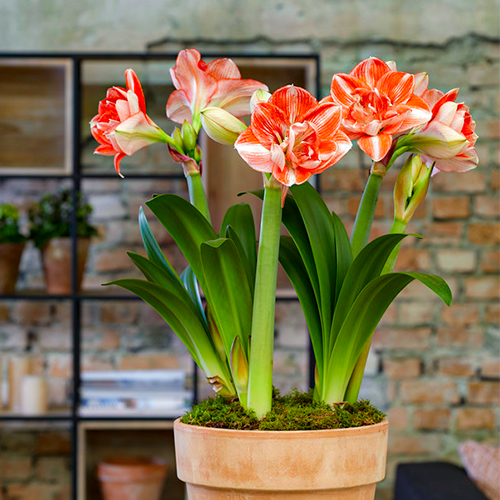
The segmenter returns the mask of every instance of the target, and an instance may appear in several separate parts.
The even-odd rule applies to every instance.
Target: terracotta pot
[[[174,431],[178,478],[187,483],[188,500],[320,500],[373,500],[377,483],[385,477],[388,425],[386,420],[378,424],[356,428],[312,431],[242,431],[207,428],[187,425],[175,420]]]
[[[2,243],[0,246],[0,294],[10,294],[14,293],[18,276],[20,260],[26,243]]]
[[[42,249],[42,263],[46,285],[47,293],[62,295],[71,293],[72,289],[72,274],[71,270],[72,264],[72,242],[71,238],[52,238]],[[78,272],[77,289],[79,290],[81,285],[86,263],[90,242],[90,238],[83,238],[78,240]]]
[[[122,458],[108,460],[98,465],[97,473],[101,484],[101,488],[104,500],[159,500],[167,472],[167,465],[163,460],[155,458],[132,458],[124,457]]]

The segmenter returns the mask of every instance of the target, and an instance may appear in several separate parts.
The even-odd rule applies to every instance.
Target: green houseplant
[[[428,76],[398,72],[395,65],[373,57],[361,62],[348,74],[333,75],[330,95],[318,102],[307,90],[289,85],[270,94],[262,83],[242,79],[234,62],[221,58],[206,64],[195,49],[180,52],[171,74],[176,89],[167,101],[167,117],[183,125],[169,137],[146,114],[144,95],[135,72],[126,70],[127,88],[111,87],[90,127],[99,144],[96,153],[114,156],[117,173],[123,158],[155,142],[166,143],[173,159],[183,165],[188,184],[190,202],[171,194],[157,195],[145,203],[173,238],[190,265],[179,275],[171,266],[152,235],[142,208],[138,217],[147,256],[128,253],[146,280],[127,279],[111,282],[133,292],[157,310],[184,343],[218,395],[227,399],[194,411],[175,424],[178,476],[188,484],[189,499],[278,498],[314,498],[373,499],[376,483],[384,477],[388,421],[353,422],[337,420],[339,429],[301,425],[311,421],[309,408],[330,415],[359,410],[357,399],[373,332],[388,306],[411,281],[419,280],[449,305],[452,292],[440,277],[420,273],[392,272],[406,226],[427,192],[433,173],[469,170],[477,165],[475,126],[466,106],[455,102],[457,93],[428,89]],[[284,420],[277,412],[272,390],[272,362],[277,260],[286,271],[296,291],[309,328],[316,362],[316,382],[312,397],[299,399],[303,414],[287,410],[296,426],[269,427]],[[221,228],[213,228],[201,177],[201,152],[196,140],[202,127],[211,138],[223,144],[233,144],[248,166],[263,173],[263,190],[251,193],[263,199],[260,234],[257,238],[250,207],[244,203],[228,208]],[[307,180],[333,166],[351,149],[353,139],[373,161],[350,239],[340,218],[330,210]],[[394,188],[394,223],[390,233],[367,243],[381,184],[386,173],[403,154],[405,159]],[[245,429],[248,414],[258,429],[278,429],[260,434]],[[247,127],[238,117],[251,113],[251,124]],[[282,222],[290,236],[279,236]],[[318,430],[281,431],[289,428]]]
[[[71,231],[73,204],[73,199],[70,190],[66,189],[53,194],[47,194],[29,208],[30,232],[30,237],[41,252],[43,269],[48,293],[64,295],[71,292],[71,271],[72,248]],[[78,203],[76,216],[77,226],[78,277],[77,288],[80,288],[86,263],[91,238],[97,235],[97,229],[88,222],[92,211],[91,205],[84,203],[80,194],[78,194]]]
[[[18,276],[20,262],[27,238],[20,232],[19,223],[19,215],[18,208],[12,204],[0,204],[0,293],[6,294],[10,294],[14,292]]]

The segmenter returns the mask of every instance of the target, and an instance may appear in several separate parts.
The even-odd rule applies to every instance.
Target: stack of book
[[[81,389],[80,396],[81,400],[80,415],[85,416],[155,416],[169,418],[176,418],[189,411],[192,403],[192,393],[185,390],[185,373],[180,370],[133,370],[129,371],[115,371],[83,372],[81,376]]]

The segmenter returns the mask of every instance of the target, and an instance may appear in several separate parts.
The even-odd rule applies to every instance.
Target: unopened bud
[[[208,136],[212,138],[216,142],[227,145],[233,145],[236,140],[241,133],[246,130],[247,126],[245,124],[228,112],[221,108],[213,107],[206,107],[201,113],[201,118],[203,127]]]
[[[195,149],[196,145],[197,135],[193,127],[189,122],[185,120],[182,126],[182,133],[181,131],[183,145],[185,153],[190,153]]]
[[[231,349],[230,359],[231,369],[234,381],[239,393],[246,394],[248,389],[249,371],[248,363],[246,357],[240,338],[241,337],[235,337]]]
[[[256,103],[261,102],[267,102],[271,96],[271,95],[268,91],[261,89],[257,89],[252,95],[250,102],[250,106],[251,114],[252,112],[253,114]]]

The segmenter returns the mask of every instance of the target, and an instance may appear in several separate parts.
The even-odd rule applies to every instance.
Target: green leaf
[[[279,259],[281,264],[288,276],[296,292],[304,313],[312,343],[319,372],[322,373],[323,367],[323,355],[322,334],[320,316],[313,288],[308,274],[301,256],[293,239],[287,236],[281,236]]]
[[[406,234],[388,234],[375,239],[366,246],[362,250],[354,260],[346,273],[336,306],[329,341],[329,348],[332,349],[335,342],[336,332],[338,332],[358,294],[363,290],[366,285],[381,274],[385,264],[393,249],[408,235]]]
[[[231,226],[226,226],[226,232],[225,237],[232,240],[236,247],[245,272],[252,297],[253,297],[255,284],[255,268],[252,268],[247,255],[240,239],[236,233]]]
[[[202,322],[205,322],[204,314],[199,309],[197,305],[193,300],[183,284],[166,271],[164,268],[157,265],[146,258],[134,252],[127,252],[127,254],[132,261],[145,277],[149,281],[160,285],[168,290],[172,293],[176,294],[178,298],[191,308],[193,314],[197,315]]]
[[[245,352],[248,356],[247,352],[252,320],[252,298],[245,271],[241,262],[236,246],[231,239],[221,238],[201,244],[201,256],[206,284],[205,294],[222,339],[227,356],[229,359],[231,347],[235,337],[240,337]]]
[[[197,280],[191,267],[187,266],[181,274],[181,280],[184,286],[192,301],[195,305],[204,321],[206,322],[205,312],[204,311],[199,288]]]
[[[320,294],[320,310],[324,332],[330,331],[335,301],[336,283],[336,248],[332,217],[326,205],[319,194],[313,186],[307,182],[303,184],[292,186],[290,190],[302,216],[311,247],[318,278]]]
[[[173,277],[179,280],[179,277],[171,265],[165,257],[150,228],[149,224],[145,215],[142,207],[139,207],[139,216],[138,216],[141,235],[145,249],[149,258],[152,262],[168,271]]]
[[[227,211],[224,217],[221,227],[220,236],[222,237],[226,236],[226,228],[230,225],[237,235],[246,253],[250,267],[252,276],[255,276],[255,272],[257,257],[257,243],[254,219],[250,205],[246,203],[242,203],[231,206]]]
[[[202,288],[205,292],[205,282],[203,272],[203,267],[201,261],[201,244],[207,241],[216,239],[217,235],[205,217],[192,205],[186,200],[176,195],[170,194],[164,194],[155,197],[146,203],[161,223],[173,237],[182,253],[188,261]]]
[[[324,383],[322,387],[323,399],[328,403],[343,400],[348,383],[357,360],[365,344],[371,337],[382,316],[393,301],[404,288],[415,279],[421,282],[433,291],[447,304],[451,304],[451,292],[445,281],[438,276],[407,272],[408,273],[391,273],[380,276],[368,283],[357,297],[337,335],[335,344],[331,354]]]
[[[197,364],[205,373],[208,379],[213,381],[214,387],[218,387],[220,393],[227,396],[235,394],[235,390],[227,364],[218,355],[203,322],[192,312],[192,308],[181,299],[177,295],[158,284],[136,279],[123,279],[110,282],[105,285],[117,285],[135,294],[156,310],[183,342]]]
[[[336,298],[338,299],[342,285],[348,270],[352,263],[352,250],[347,232],[341,220],[334,211],[332,212],[332,216],[335,239],[336,253],[336,266],[337,270],[336,277]]]

